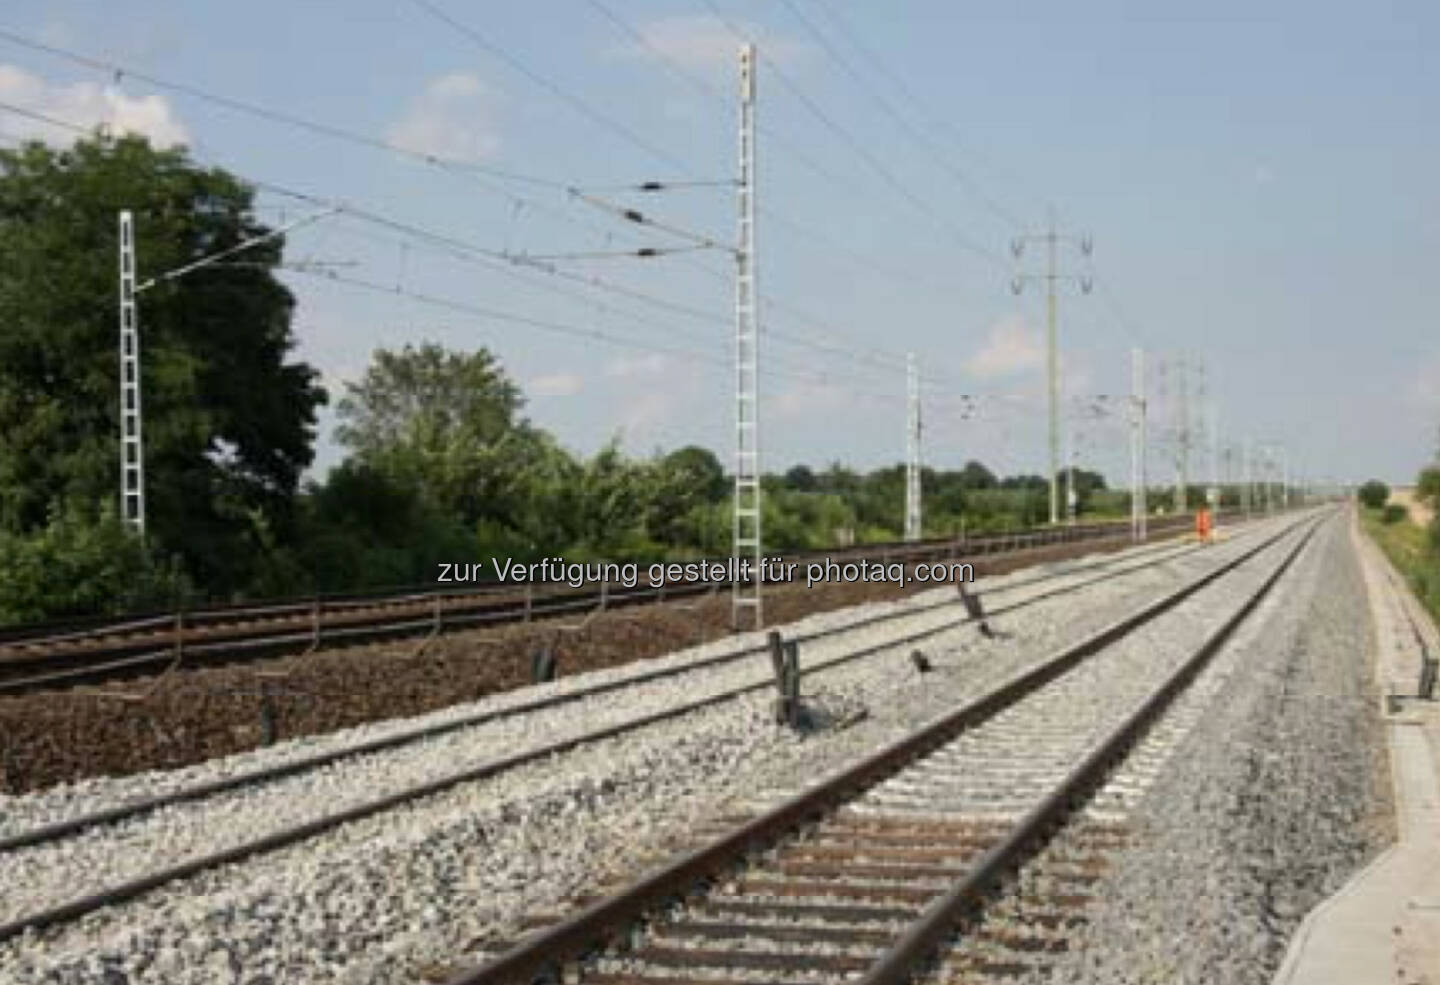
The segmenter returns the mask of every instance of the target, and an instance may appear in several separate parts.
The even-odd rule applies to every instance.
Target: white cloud
[[[774,404],[777,415],[789,418],[839,410],[849,406],[854,402],[842,385],[813,382],[803,382],[795,385],[776,395]]]
[[[37,35],[39,40],[48,45],[56,47],[70,47],[76,42],[73,33],[68,25],[59,21],[49,21],[42,25]]]
[[[693,440],[697,423],[711,418],[698,412],[714,383],[713,378],[691,361],[655,353],[613,359],[603,369],[604,374],[616,381],[612,386],[616,395],[613,419],[624,446],[633,453],[645,454],[659,446],[677,446]]]
[[[584,381],[580,374],[571,372],[558,372],[542,375],[531,379],[526,389],[534,396],[551,397],[572,396],[582,392]]]
[[[1085,359],[1077,354],[1068,355],[1062,351],[1060,361],[1060,374],[1065,393],[1077,398],[1091,394],[1095,387],[1095,377]]]
[[[411,151],[459,161],[477,161],[493,157],[501,144],[494,123],[494,95],[474,74],[463,72],[453,72],[432,80],[412,103],[403,117],[388,129],[386,136],[390,142]]]
[[[622,379],[640,376],[653,376],[665,373],[670,366],[670,362],[664,355],[657,353],[645,354],[647,355],[617,357],[606,364],[604,371],[606,375]]]
[[[662,56],[684,67],[694,69],[735,72],[738,64],[740,41],[720,20],[710,14],[659,18],[637,27],[645,43],[636,42],[612,49],[610,53],[624,57],[652,59]],[[795,63],[809,54],[811,46],[801,42],[772,38],[767,41],[764,54],[770,60],[781,65]],[[755,37],[759,32],[753,25],[741,22],[735,26],[748,37]]]
[[[680,395],[656,388],[641,390],[629,396],[623,403],[618,415],[620,432],[633,442],[640,440],[670,419]]]
[[[1421,363],[1411,381],[1407,395],[1412,405],[1426,411],[1433,411],[1440,408],[1440,356]]]
[[[1020,315],[1010,315],[992,325],[981,348],[964,363],[965,370],[976,378],[989,378],[1014,375],[1039,368],[1043,364],[1044,352],[1037,334],[1031,331]]]
[[[91,128],[103,125],[112,135],[131,134],[146,136],[158,147],[189,143],[189,135],[164,97],[157,95],[131,97],[114,85],[89,82],[54,84],[12,65],[0,65],[0,100],[67,122]],[[24,139],[35,139],[63,145],[72,144],[76,135],[70,130],[0,110],[0,119],[7,134]]]

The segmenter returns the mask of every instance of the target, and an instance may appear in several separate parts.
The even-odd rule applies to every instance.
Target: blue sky
[[[1440,440],[1440,191],[1439,8],[1429,3],[1210,3],[1039,3],[686,0],[541,0],[523,5],[432,0],[479,43],[415,0],[248,4],[17,2],[0,15],[4,30],[147,74],[464,164],[540,180],[504,179],[325,137],[0,40],[0,100],[81,124],[138,129],[250,178],[331,199],[493,252],[542,256],[680,244],[658,230],[640,229],[566,193],[574,185],[721,241],[734,237],[734,190],[718,184],[637,197],[607,188],[649,179],[722,182],[735,176],[735,28],[760,44],[757,240],[766,366],[762,438],[767,468],[838,460],[863,468],[897,461],[904,453],[904,353],[916,352],[925,380],[926,462],[946,468],[976,456],[1004,472],[1044,467],[1042,300],[1034,289],[1012,296],[1009,239],[1040,227],[1053,204],[1064,230],[1093,236],[1095,293],[1065,289],[1059,307],[1068,409],[1091,395],[1129,392],[1129,348],[1142,345],[1152,366],[1184,353],[1205,363],[1207,390],[1217,398],[1220,441],[1283,442],[1297,473],[1407,481]],[[334,393],[362,370],[373,347],[426,340],[494,350],[529,395],[528,415],[583,453],[616,436],[635,454],[700,442],[727,457],[732,444],[731,261],[726,253],[555,261],[554,273],[497,261],[487,265],[344,213],[293,233],[288,256],[335,262],[345,277],[463,304],[467,311],[293,273],[301,356],[320,368]],[[1123,421],[1075,413],[1071,429],[1081,463],[1129,476]],[[1152,375],[1152,479],[1172,477],[1169,394]],[[0,109],[0,138],[69,136]],[[267,191],[259,198],[267,219],[289,221],[315,208]],[[318,468],[337,460],[329,412],[322,421]],[[528,322],[477,315],[475,307],[516,315]]]

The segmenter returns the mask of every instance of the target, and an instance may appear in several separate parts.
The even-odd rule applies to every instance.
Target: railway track
[[[193,667],[256,660],[322,649],[548,619],[602,610],[699,597],[728,589],[728,582],[687,583],[651,588],[643,583],[637,586],[609,585],[580,589],[551,584],[410,592],[399,595],[309,599],[264,606],[235,606],[117,620],[0,629],[0,695],[102,683],[180,666]],[[1023,556],[1071,545],[1095,545],[1129,539],[1125,528],[1103,523],[969,539],[881,545],[847,550],[796,554],[790,559],[800,561],[823,555],[841,561],[915,562],[956,559],[983,563],[998,556]],[[1188,520],[1177,517],[1152,522],[1156,534],[1185,529]]]
[[[758,658],[758,648],[743,648],[693,663],[626,675],[623,679],[516,704],[501,711],[452,720],[366,742],[344,745],[261,769],[235,773],[218,780],[181,785],[153,798],[108,804],[0,838],[0,853],[14,853],[7,877],[34,889],[49,884],[52,905],[23,913],[0,911],[0,943],[25,932],[64,924],[99,909],[127,901],[173,881],[297,843],[361,818],[392,810],[456,785],[491,777],[584,745],[690,713],[774,686],[767,675],[712,690],[688,702],[637,715],[627,709],[611,724],[431,777],[422,783],[379,789],[363,784],[349,799],[318,804],[298,823],[259,832],[230,824],[230,802],[225,797],[395,748],[603,693],[631,688],[662,675],[692,674],[725,663]],[[818,675],[844,664],[955,630],[974,620],[970,613],[950,614],[960,600],[908,607],[895,615],[930,611],[933,620],[919,630],[901,636],[883,632],[889,613],[811,636],[810,642],[825,636],[839,638],[839,652],[807,664],[807,674]],[[1141,551],[1141,557],[1098,562],[1061,574],[1024,579],[1006,588],[1042,587],[1025,598],[990,605],[992,617],[1054,596],[1169,562],[1199,548],[1164,544]],[[132,847],[147,837],[156,838],[148,856],[152,869],[133,872],[114,884],[75,898],[72,886],[88,872],[101,870],[114,847]],[[147,814],[183,805],[197,812],[192,842],[138,831]],[[83,835],[94,864],[72,860],[68,869],[58,863],[57,846]],[[1187,586],[1182,592],[1194,592],[1275,541],[1277,534]],[[866,630],[882,634],[879,643],[844,646],[844,639]]]
[[[836,980],[876,985],[905,982],[943,957],[940,980],[977,983],[1010,980],[1062,953],[1109,855],[1123,845],[1128,832],[1108,815],[1097,791],[1123,798],[1125,789],[1105,786],[1132,748],[1149,733],[1285,574],[1325,519],[1313,518],[1017,675],[1001,686],[799,793],[732,824],[681,856],[559,921],[536,930],[482,966],[450,978],[451,985],[496,985],[546,979],[600,985],[685,985],[763,980],[780,985]],[[1182,652],[1156,652],[1146,637],[1180,609],[1214,609],[1221,577],[1247,580],[1242,599],[1228,602]]]

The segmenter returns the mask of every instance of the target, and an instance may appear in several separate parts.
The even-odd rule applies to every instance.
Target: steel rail
[[[382,751],[526,713],[554,707],[695,670],[706,669],[768,652],[768,644],[758,644],[700,659],[679,666],[656,669],[556,695],[547,695],[500,709],[483,712],[256,769],[88,813],[0,838],[0,853],[58,840],[94,827],[115,823],[165,806],[197,800],[239,788],[257,786],[360,755]],[[1170,544],[1156,552],[1162,555],[1071,583],[990,610],[986,617],[993,617],[1184,556],[1201,549],[1195,545],[1176,550]],[[962,604],[959,598],[949,598],[919,606],[911,606],[862,618],[842,626],[795,635],[792,640],[803,643],[861,630],[881,623]],[[865,656],[882,649],[902,645],[976,621],[969,615],[924,631],[809,665],[807,673],[817,673]],[[983,598],[995,591],[1007,591],[1084,572],[1072,571],[1034,577],[994,590],[973,593]],[[722,697],[731,698],[770,686],[769,679],[726,692]],[[1113,567],[1117,562],[1109,561],[1087,566],[1086,570]]]
[[[283,600],[214,606],[178,612],[141,613],[119,619],[101,617],[0,628],[0,649],[17,645],[34,646],[98,637],[141,628],[171,624],[179,614],[198,626],[244,617],[307,617],[318,602],[337,612],[359,608],[424,603],[436,596],[476,597],[514,592],[520,585],[497,580],[481,583],[467,589],[446,589],[410,585],[376,593],[323,594]],[[1041,546],[1125,534],[1118,522],[1098,522],[1071,527],[1034,529],[968,538],[935,538],[914,542],[893,542],[792,552],[790,560],[809,560],[817,557],[884,558],[904,559],[907,555],[956,551],[971,556],[982,556],[1024,546]],[[562,582],[542,582],[535,586],[562,594],[589,598],[595,595]],[[694,558],[677,561],[636,562],[644,570],[652,563],[720,563],[716,558]],[[1163,527],[1187,525],[1184,516],[1158,521]]]
[[[733,688],[680,705],[466,768],[204,856],[193,858],[0,925],[0,944],[31,930],[38,930],[68,922],[100,909],[135,898],[164,885],[227,864],[292,845],[329,830],[447,790],[464,783],[484,779],[516,767],[715,705],[774,684],[767,678],[754,684]],[[1099,649],[1200,590],[1290,533],[1302,520],[1294,523],[1218,567],[1041,663],[967,707],[974,714],[988,715],[1022,696],[1025,691],[1055,677]],[[942,625],[841,655],[815,667],[819,669],[940,633],[953,626]]]
[[[338,609],[418,601],[436,595],[481,595],[488,592],[508,592],[517,586],[494,579],[468,590],[439,589],[416,585],[396,586],[376,592],[327,593],[273,601],[237,602],[230,605],[208,605],[185,613],[199,624],[217,619],[257,616],[308,615],[317,601]],[[946,549],[952,546],[972,554],[991,553],[1008,545],[1014,547],[1018,537],[1043,537],[1043,543],[1058,543],[1119,530],[1120,521],[1097,521],[1063,529],[1046,527],[971,537],[937,537],[916,541],[890,541],[792,553],[796,559],[843,554],[879,554]],[[129,631],[146,626],[171,624],[178,613],[168,612],[140,612],[117,619],[112,616],[89,616],[85,618],[0,627],[0,647],[19,644],[39,644]],[[692,557],[679,563],[718,563],[714,557]],[[545,582],[543,587],[563,590],[575,587],[562,582]],[[653,562],[638,562],[642,570]]]
[[[1311,540],[1322,521],[1316,521],[1263,582],[1172,674],[1145,698],[1054,787],[1045,798],[1017,822],[998,844],[986,851],[957,883],[930,904],[858,981],[858,985],[902,985],[910,981],[914,968],[942,945],[960,919],[981,905],[987,891],[1026,857],[1031,856],[1082,798],[1092,792],[1139,738],[1201,672],[1284,575]]]
[[[183,627],[86,647],[87,640],[68,640],[73,649],[45,653],[42,641],[22,642],[29,652],[0,656],[0,674],[34,667],[40,672],[0,681],[0,696],[106,681],[171,665],[180,650],[186,663],[207,665],[264,658],[302,649],[362,644],[445,631],[531,621],[604,605],[614,608],[642,605],[709,593],[720,583],[697,582],[659,588],[628,589],[624,587],[589,593],[558,593],[537,602],[514,597],[499,600],[482,595],[448,592],[412,599],[409,610],[398,614],[401,604],[327,613],[322,618],[314,611],[296,615],[282,628],[260,621],[219,625],[189,624]],[[975,554],[953,554],[952,544],[900,549],[854,556],[860,560],[887,559],[891,562],[913,563],[923,555],[943,556],[948,560],[1025,556],[1025,552],[1081,543],[1100,545],[1129,535],[1103,532],[1010,550]],[[462,604],[443,605],[445,597],[464,599]]]
[[[810,789],[643,877],[619,893],[598,901],[559,923],[530,934],[514,947],[479,967],[450,979],[446,985],[493,985],[528,982],[532,976],[549,973],[623,931],[649,911],[686,894],[724,872],[757,849],[768,846],[815,817],[822,816],[890,774],[948,742],[964,731],[1010,706],[1222,577],[1296,529],[1303,519],[1221,567],[1143,607],[1008,679],[1004,684],[858,762],[835,773]]]

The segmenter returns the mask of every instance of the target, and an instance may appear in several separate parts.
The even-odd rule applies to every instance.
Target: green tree
[[[423,499],[414,485],[396,481],[373,467],[351,458],[330,471],[324,484],[310,489],[304,539],[297,564],[303,570],[304,587],[326,592],[420,583],[433,579],[438,561],[474,561],[475,535],[455,518],[445,514]]]
[[[0,530],[22,535],[48,526],[58,503],[66,514],[116,499],[118,482],[117,279],[117,212],[132,209],[141,281],[267,232],[253,215],[252,189],[225,171],[196,167],[183,150],[156,150],[139,137],[112,141],[96,137],[60,151],[34,142],[0,153]],[[298,477],[311,460],[315,410],[326,399],[312,367],[291,360],[293,297],[270,271],[281,260],[282,242],[278,237],[245,252],[245,265],[218,265],[160,282],[140,296],[148,533],[159,552],[179,555],[200,583],[215,593],[244,588],[265,536],[288,537]]]
[[[996,487],[997,483],[996,475],[981,463],[975,460],[969,460],[960,473],[962,486],[966,488],[979,489],[988,489]]]
[[[1423,469],[1417,479],[1416,498],[1440,511],[1440,466],[1430,466]]]
[[[647,470],[627,462],[613,441],[585,463],[576,477],[573,515],[576,528],[574,547],[580,553],[595,557],[610,556],[647,557],[656,554],[655,545],[646,539],[643,520],[647,499]]]
[[[699,548],[706,537],[702,529],[705,513],[701,508],[725,501],[727,488],[726,478],[717,457],[709,450],[696,446],[687,446],[656,459],[646,467],[645,483],[647,488],[644,528],[649,539],[672,548]]]
[[[116,509],[108,506],[97,513],[74,507],[55,507],[44,525],[24,535],[0,531],[0,557],[6,560],[0,568],[0,624],[41,621],[76,616],[119,613],[140,608],[169,608],[181,602],[189,587],[176,562],[160,562],[137,535],[119,520]]]
[[[1390,490],[1386,484],[1378,480],[1369,480],[1360,487],[1357,494],[1360,501],[1363,505],[1371,509],[1379,509],[1384,506],[1390,495]]]
[[[569,474],[549,439],[517,415],[524,404],[519,388],[508,378],[493,355],[484,347],[472,353],[451,352],[431,342],[398,350],[377,349],[362,381],[346,384],[346,393],[337,406],[340,422],[335,435],[352,452],[357,461],[381,473],[398,485],[411,487],[431,505],[470,528],[481,527],[523,540],[531,527],[536,475],[547,474],[554,481],[563,481]]]
[[[788,470],[784,475],[784,486],[790,489],[801,492],[808,492],[815,491],[818,487],[818,480],[814,473],[809,467],[802,464],[797,464]]]
[[[675,472],[694,489],[696,495],[708,502],[718,502],[724,499],[729,491],[725,471],[716,455],[708,449],[690,444],[664,456],[664,463],[667,468]]]

